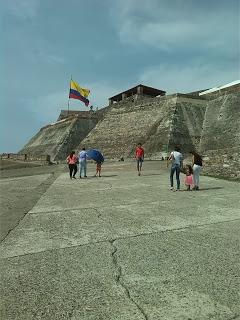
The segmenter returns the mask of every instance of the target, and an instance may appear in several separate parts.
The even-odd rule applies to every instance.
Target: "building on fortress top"
[[[135,98],[136,99],[141,96],[150,96],[148,97],[164,96],[166,93],[166,91],[165,91],[150,87],[139,84],[139,85],[120,93],[110,98],[109,99],[109,105],[111,105],[114,103],[119,102],[129,97],[130,97],[134,96]]]

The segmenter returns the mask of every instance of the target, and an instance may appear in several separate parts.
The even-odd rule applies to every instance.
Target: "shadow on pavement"
[[[189,190],[191,191],[195,191],[193,192],[197,191],[195,192],[203,191],[212,190],[225,189],[222,187],[208,187],[206,188],[200,188],[200,189],[196,191],[197,190]],[[185,191],[189,192],[190,191],[186,189],[182,189],[181,191]]]

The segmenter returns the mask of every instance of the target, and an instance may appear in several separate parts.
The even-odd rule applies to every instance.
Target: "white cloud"
[[[37,49],[30,51],[29,49],[28,53],[27,53],[30,60],[31,61],[35,63],[40,63],[57,64],[55,65],[63,64],[65,63],[65,59],[61,56],[56,54],[49,53],[47,49],[46,48],[44,52],[42,49],[42,48],[37,51],[35,50]]]
[[[193,7],[192,2],[184,1],[165,2],[153,0],[143,1],[130,0],[125,2],[125,0],[118,3],[111,11],[113,24],[114,24],[121,42],[128,45],[137,46],[155,47],[163,51],[190,50],[190,51],[198,49],[202,52],[203,50],[207,51],[211,50],[216,52],[217,55],[221,54],[230,55],[236,54],[239,49],[237,38],[239,41],[239,34],[237,30],[239,26],[239,19],[236,13],[240,8],[237,6],[219,5],[211,8],[205,3],[196,3]]]
[[[167,91],[167,93],[173,93],[180,92],[185,93],[197,90],[205,89],[225,84],[232,81],[237,80],[239,76],[237,69],[235,72],[223,67],[219,69],[212,65],[202,64],[197,64],[193,65],[183,66],[164,65],[160,65],[146,69],[140,76],[140,82],[145,84],[151,86]]]
[[[39,5],[39,0],[11,0],[5,2],[5,6],[7,7],[7,11],[11,14],[19,18],[34,18],[36,17]]]

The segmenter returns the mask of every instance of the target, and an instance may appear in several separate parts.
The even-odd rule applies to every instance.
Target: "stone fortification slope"
[[[167,143],[167,134],[169,130],[170,123],[169,118],[174,109],[175,99],[157,98],[150,98],[142,100],[135,100],[131,98],[128,98],[123,101],[113,104],[109,109],[105,116],[81,143],[88,148],[97,148],[101,150],[106,157],[113,158],[127,157],[132,154],[135,147],[138,142],[145,144],[148,138],[155,130],[155,126],[162,125],[164,135],[159,143],[160,147],[163,143]]]
[[[204,115],[206,102],[205,100],[184,95],[175,94],[175,95],[137,100],[130,98],[124,100],[111,106],[105,116],[81,143],[87,148],[98,148],[109,158],[131,157],[137,143],[142,142],[146,151],[146,157],[151,158],[159,158],[165,153],[168,148],[172,148],[176,144],[180,144],[185,151],[189,151],[197,143],[199,143]]]
[[[172,109],[168,102],[160,110],[160,114],[157,122],[153,125],[151,134],[149,135],[145,145],[146,152],[153,158],[159,158],[164,152],[164,147],[168,151],[172,150],[175,145],[179,145],[181,149],[184,153],[188,152],[194,149],[199,145],[206,106],[206,101],[197,97],[180,94],[174,94],[176,95],[166,97],[166,102],[172,101]]]
[[[200,150],[205,156],[207,164],[208,164],[205,170],[211,173],[225,176],[240,177],[240,156],[239,158],[240,150],[240,89],[239,92],[230,93],[226,92],[219,95],[212,100],[207,102],[207,107],[203,127],[200,146]]]
[[[19,152],[23,154],[29,154],[37,156],[44,155],[50,155],[52,160],[61,160],[65,159],[67,155],[71,150],[76,148],[79,144],[89,132],[95,126],[98,121],[98,117],[94,117],[72,117],[62,120],[50,125],[43,127]]]
[[[188,152],[195,149],[199,146],[201,136],[203,123],[206,109],[206,101],[197,97],[189,96],[181,94],[177,94],[177,99],[176,106],[172,121],[172,125],[170,133],[169,146],[174,148],[174,145],[179,145],[184,152]]]

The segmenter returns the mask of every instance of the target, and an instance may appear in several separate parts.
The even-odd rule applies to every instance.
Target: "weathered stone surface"
[[[139,99],[133,101],[132,97],[113,105],[105,115],[104,119],[96,126],[82,142],[88,148],[93,147],[101,149],[107,157],[115,158],[132,156],[136,144],[141,141],[146,149],[147,157],[152,158],[160,157],[162,153],[166,152],[167,147],[171,148],[176,144],[181,144],[183,151],[189,151],[197,143],[199,143],[205,110],[206,101],[202,99],[181,94],[177,94],[163,97]]]
[[[69,115],[66,111],[62,111],[56,124],[42,128],[20,152],[37,155],[50,154],[53,160],[63,160],[72,149],[79,150],[82,146],[100,149],[104,154],[105,158],[125,158],[132,157],[137,143],[142,142],[146,152],[146,158],[153,159],[161,159],[176,145],[180,146],[186,157],[188,152],[194,149],[198,150],[205,156],[207,172],[224,176],[239,177],[240,165],[239,161],[240,137],[240,88],[239,84],[199,96],[200,91],[187,94],[176,94],[152,98],[153,97],[142,94],[137,94],[115,103],[110,106],[96,112],[80,112],[74,111]]]
[[[98,117],[92,116],[89,113],[89,117],[73,117],[69,118],[59,121],[54,124],[41,128],[39,132],[19,151],[19,153],[39,155],[47,154],[50,155],[52,160],[61,160],[65,159],[70,151],[75,149],[92,128],[94,128],[98,121]]]
[[[208,101],[203,127],[200,146],[200,150],[205,156],[206,168],[209,173],[229,177],[240,177],[240,98],[240,92],[230,93],[231,94],[225,93],[210,101]]]
[[[202,151],[210,150],[214,150],[227,148],[240,147],[240,92],[236,93],[225,94],[221,95],[215,99],[207,102],[207,107],[204,121],[200,147]]]

